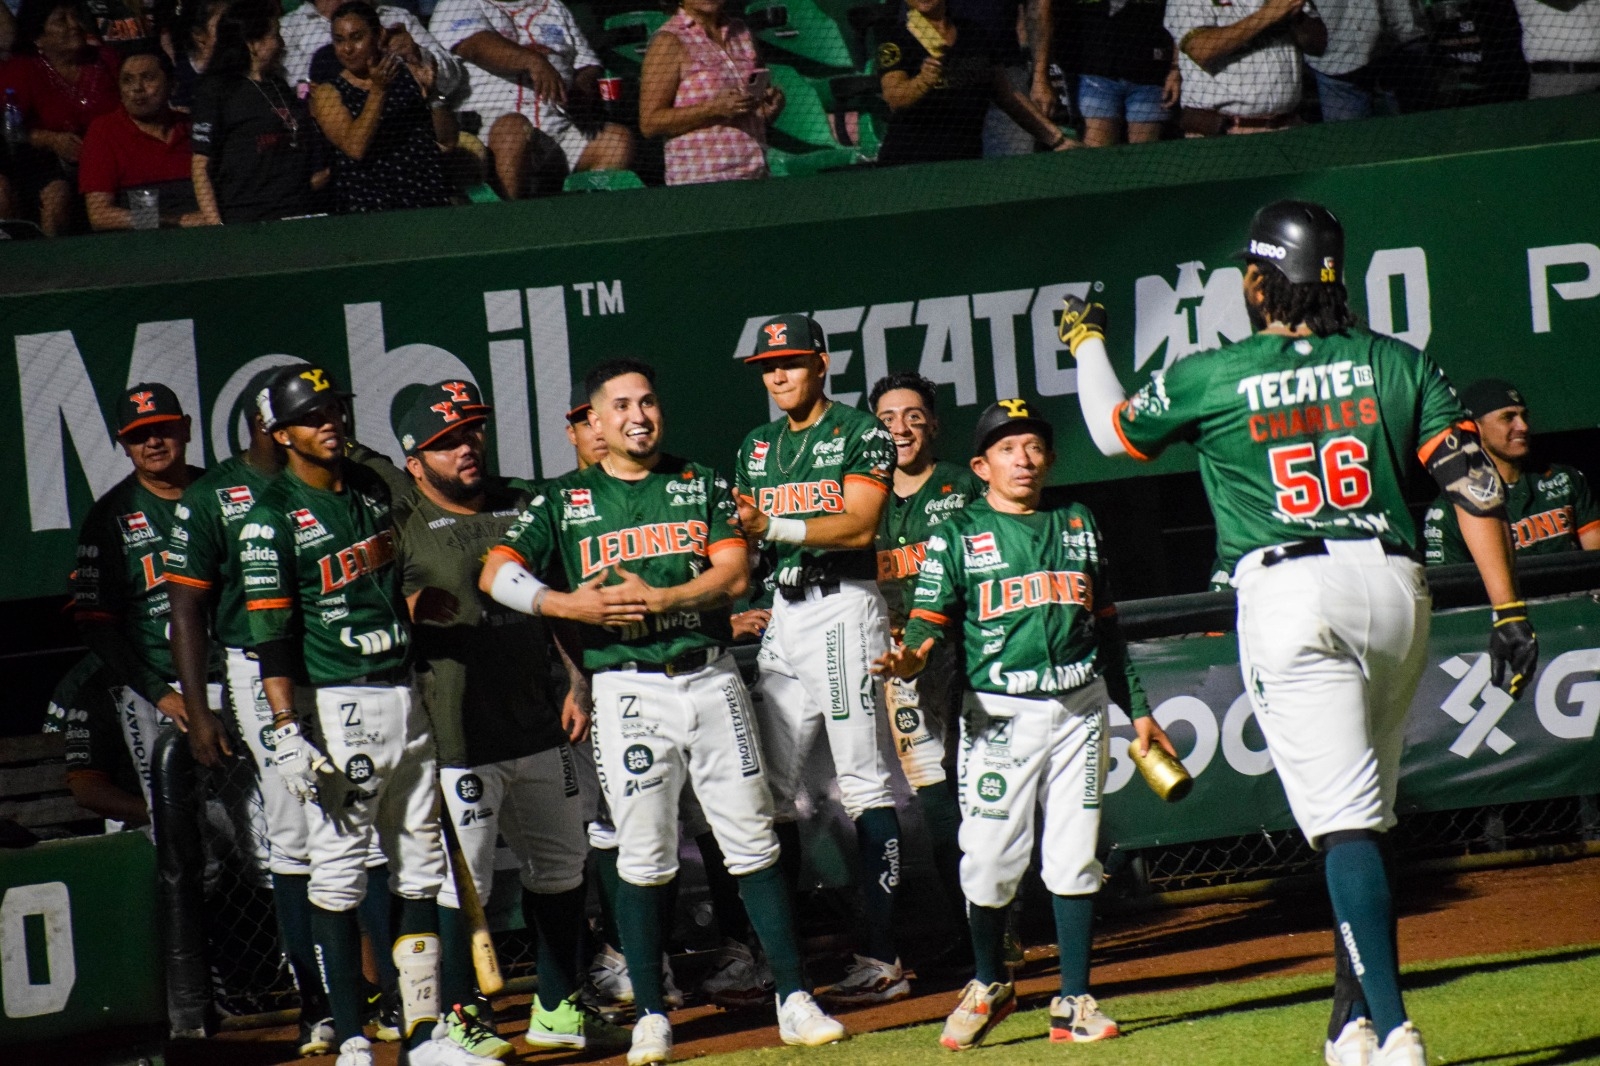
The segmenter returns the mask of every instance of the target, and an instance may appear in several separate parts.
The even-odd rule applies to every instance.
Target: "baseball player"
[[[805,987],[788,889],[778,863],[779,848],[747,694],[726,645],[730,638],[728,606],[748,585],[747,553],[727,483],[713,468],[662,453],[663,422],[650,365],[626,359],[604,363],[589,373],[592,424],[607,438],[608,454],[595,466],[546,484],[489,557],[479,587],[518,611],[582,623],[584,669],[592,674],[595,758],[618,836],[619,922],[638,1014],[628,1055],[629,1066],[670,1060],[672,1044],[658,966],[661,953],[660,899],[677,873],[679,794],[686,780],[716,800],[706,811],[770,961],[776,984],[780,1034],[785,1043],[813,1046],[843,1039],[844,1027],[822,1012]],[[540,577],[565,585],[571,592],[552,590]]]
[[[897,454],[893,485],[876,538],[878,582],[889,609],[891,633],[898,637],[904,630],[917,577],[930,532],[987,491],[972,470],[937,459],[934,446],[939,433],[935,384],[917,373],[898,373],[879,380],[869,392],[869,406],[890,433]],[[958,713],[962,690],[958,657],[949,643],[938,643],[927,665],[916,679],[888,678],[885,693],[888,718],[902,770],[916,793],[933,846],[935,868],[947,898],[954,908],[953,928],[965,924],[959,874],[960,805],[944,768],[948,732]]]
[[[1484,379],[1462,390],[1462,404],[1474,418],[1484,448],[1506,486],[1506,507],[1517,558],[1600,548],[1600,510],[1581,471],[1562,464],[1536,464],[1532,452],[1530,416],[1520,390],[1501,379]],[[1424,514],[1425,563],[1430,566],[1468,562],[1472,560],[1449,500],[1442,496]]]
[[[1246,690],[1297,823],[1314,846],[1322,849],[1337,931],[1335,946],[1353,965],[1360,987],[1339,983],[1325,1054],[1329,1063],[1425,1066],[1423,1038],[1407,1018],[1400,991],[1391,899],[1377,840],[1391,826],[1405,714],[1424,666],[1432,606],[1400,485],[1414,453],[1448,496],[1494,607],[1489,651],[1494,681],[1516,697],[1534,675],[1538,645],[1516,588],[1501,480],[1442,371],[1424,352],[1358,326],[1343,285],[1344,232],[1336,218],[1321,204],[1282,200],[1256,212],[1242,256],[1248,264],[1242,288],[1257,333],[1219,350],[1187,357],[1126,400],[1104,347],[1105,308],[1069,298],[1060,333],[1078,360],[1080,404],[1092,438],[1103,453],[1151,459],[1177,440],[1193,443],[1218,526],[1219,555],[1230,567],[1238,598],[1238,642]]]
[[[423,688],[436,741],[443,798],[480,900],[491,898],[497,835],[519,858],[523,909],[529,928],[537,930],[539,982],[526,1039],[535,1048],[583,1048],[595,1042],[626,1042],[626,1035],[578,1008],[574,970],[586,896],[583,876],[587,846],[572,750],[551,689],[544,625],[505,608],[477,589],[483,558],[527,505],[531,494],[487,473],[485,431],[490,412],[471,382],[452,380],[422,388],[401,423],[401,441],[416,488],[395,504],[395,528],[402,587],[412,614],[417,658],[425,665]],[[447,879],[440,894],[442,998],[452,1039],[481,1057],[502,1058],[514,1051],[477,1012],[469,931],[462,919],[453,879]],[[587,732],[586,715],[572,723],[572,733]]]
[[[787,848],[800,853],[794,806],[802,766],[820,735],[826,733],[844,809],[856,824],[865,904],[864,950],[824,998],[840,1006],[890,1002],[910,995],[893,937],[894,902],[899,882],[899,826],[886,765],[877,742],[882,690],[870,667],[888,648],[888,613],[876,582],[877,566],[872,547],[889,492],[896,451],[887,429],[870,414],[831,401],[824,394],[828,362],[825,333],[810,316],[794,314],[771,319],[758,330],[756,348],[744,363],[760,368],[767,393],[785,416],[750,433],[739,450],[736,478],[740,518],[748,535],[765,541],[774,555],[777,594],[758,660],[763,713],[760,732]]]
[[[123,741],[109,684],[103,676],[100,661],[92,653],[84,655],[57,684],[47,705],[43,733],[63,733],[65,742],[66,781],[77,805],[107,819],[107,830],[144,829],[150,825],[150,813],[141,792],[138,774]]]
[[[227,734],[203,697],[205,683],[213,667],[214,649],[220,649],[224,673],[223,693],[259,776],[272,767],[270,709],[264,700],[245,607],[244,568],[252,563],[237,552],[237,535],[256,500],[281,472],[284,454],[260,420],[258,398],[276,378],[294,371],[276,367],[252,378],[244,394],[251,440],[245,453],[222,460],[191,484],[175,509],[166,564],[172,623],[171,651],[183,689],[191,750],[199,763],[218,768],[233,751]],[[299,1052],[303,1056],[329,1053],[334,1033],[317,970],[310,925],[308,824],[304,806],[271,775],[260,794],[274,904],[283,944],[302,997]]]
[[[987,492],[928,535],[904,640],[878,662],[879,670],[909,679],[924,671],[937,644],[959,640],[970,693],[965,698],[960,755],[961,802],[968,815],[961,829],[961,883],[967,902],[976,973],[944,1027],[940,1043],[954,1051],[976,1047],[1015,1007],[1015,991],[1003,959],[1006,914],[1033,854],[1035,807],[1043,809],[1043,878],[1052,895],[1060,959],[1060,992],[1050,1005],[1052,1042],[1091,1042],[1119,1035],[1117,1025],[1100,1010],[1088,987],[1093,900],[1103,878],[1096,854],[1110,699],[1132,716],[1142,754],[1154,742],[1176,754],[1153,718],[1117,625],[1099,532],[1092,514],[1080,504],[1042,499],[1054,459],[1053,428],[1018,399],[1003,399],[982,413],[974,435],[972,471],[988,485]]]
[[[308,366],[276,379],[262,397],[260,419],[286,454],[286,470],[257,498],[236,538],[252,644],[258,656],[263,694],[271,711],[273,766],[292,795],[308,802],[311,924],[318,966],[331,1009],[341,1066],[371,1066],[372,1048],[363,1034],[359,934],[355,910],[365,894],[367,841],[376,834],[389,861],[391,890],[399,897],[393,955],[399,975],[403,1038],[413,1066],[494,1062],[470,1054],[453,1042],[433,1039],[438,1012],[438,919],[434,902],[445,873],[439,825],[433,738],[412,678],[410,626],[395,561],[389,489],[364,465],[346,461],[342,395],[324,368]]]
[[[73,580],[73,616],[85,643],[100,660],[112,689],[127,744],[138,768],[146,803],[150,800],[150,761],[158,729],[166,719],[186,730],[186,710],[168,644],[168,590],[165,565],[175,508],[186,487],[203,472],[185,462],[192,424],[170,387],[149,382],[132,385],[119,395],[116,412],[116,440],[133,464],[133,472],[94,503],[80,527]]]

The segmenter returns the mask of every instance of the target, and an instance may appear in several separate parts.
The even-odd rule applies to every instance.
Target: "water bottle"
[[[17,102],[15,89],[8,88],[5,92],[4,125],[4,138],[7,145],[13,152],[27,140],[22,110]]]

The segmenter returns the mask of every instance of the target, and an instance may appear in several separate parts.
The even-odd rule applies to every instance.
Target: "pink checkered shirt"
[[[678,185],[767,177],[765,154],[765,123],[760,115],[753,113],[667,139],[665,144],[666,184]],[[673,34],[682,43],[685,53],[673,106],[688,107],[708,102],[724,89],[743,87],[758,64],[753,38],[743,21],[730,19],[721,27],[725,46],[720,46],[680,8],[657,32]]]

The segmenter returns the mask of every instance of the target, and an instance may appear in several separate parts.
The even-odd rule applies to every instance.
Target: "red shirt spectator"
[[[82,137],[93,119],[117,109],[119,57],[111,47],[102,46],[86,50],[78,63],[74,78],[69,81],[43,53],[15,56],[0,67],[0,86],[14,89],[28,129],[73,134]]]
[[[118,79],[123,107],[94,119],[85,138],[79,168],[79,190],[85,195],[90,224],[97,230],[131,228],[132,216],[116,201],[125,189],[156,186],[162,218],[173,225],[184,221],[183,215],[195,209],[192,181],[192,158],[189,119],[169,109],[172,81],[169,62],[163,53],[149,51],[132,54],[125,60]]]

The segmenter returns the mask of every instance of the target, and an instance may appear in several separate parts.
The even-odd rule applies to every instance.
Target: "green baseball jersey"
[[[926,540],[931,530],[986,493],[987,485],[967,468],[941,460],[935,463],[929,479],[912,495],[904,498],[891,491],[876,538],[878,582],[890,609],[891,622],[894,627],[904,627],[921,563],[926,553]]]
[[[117,717],[117,709],[111,693],[112,681],[104,672],[102,663],[94,654],[88,654],[79,660],[56,686],[47,705],[43,733],[64,733],[66,772],[68,776],[85,773],[103,776],[122,789],[136,795],[141,793],[140,777],[134,766]]]
[[[422,677],[441,767],[466,768],[526,756],[558,746],[565,740],[551,690],[546,631],[541,621],[498,604],[477,587],[486,553],[499,541],[530,501],[530,494],[493,477],[486,486],[486,509],[473,515],[447,511],[414,489],[395,503],[394,527],[403,594],[408,597],[432,589],[418,599],[413,626],[414,655],[428,667]]]
[[[1524,471],[1516,482],[1507,484],[1507,514],[1518,558],[1582,550],[1580,534],[1592,529],[1600,529],[1600,511],[1582,473],[1569,466],[1554,464],[1542,472]],[[1472,558],[1463,540],[1454,506],[1447,497],[1441,496],[1425,512],[1423,536],[1427,566],[1471,562]]]
[[[361,464],[343,463],[343,490],[336,492],[314,488],[288,470],[264,491],[237,534],[237,547],[253,645],[288,638],[300,643],[305,676],[295,679],[317,685],[336,684],[406,666],[411,636],[395,556],[388,487],[380,477]]]
[[[166,564],[168,581],[214,592],[212,633],[223,647],[244,648],[252,645],[236,536],[252,506],[278,475],[261,472],[240,457],[231,457],[210,468],[206,474],[191,484],[175,509]]]
[[[546,582],[572,588],[619,564],[652,586],[664,588],[687,583],[708,567],[712,553],[744,543],[736,527],[737,509],[726,480],[711,467],[663,454],[654,470],[637,482],[613,478],[599,464],[544,484],[493,551],[508,553]],[[724,646],[732,640],[727,607],[713,610],[656,615],[624,629],[582,626],[584,666],[594,672],[629,662],[665,663],[695,649]],[[622,580],[613,574],[608,583]]]
[[[739,495],[755,499],[755,507],[771,516],[801,519],[844,512],[844,486],[855,480],[888,493],[896,458],[892,437],[875,416],[843,404],[831,401],[819,420],[802,432],[793,432],[784,418],[763,426],[749,434],[739,450],[736,476]],[[877,570],[873,549],[829,550],[777,543],[770,546],[778,586],[801,587],[839,579],[874,580]]]
[[[94,503],[79,530],[76,567],[72,583],[75,620],[80,623],[114,623],[137,661],[127,665],[134,676],[116,678],[155,703],[177,677],[169,646],[169,602],[165,579],[165,563],[178,499],[163,499],[145,487],[131,474]],[[191,473],[198,477],[203,471],[191,467]]]
[[[1104,675],[1112,698],[1135,718],[1148,713],[1148,704],[1117,627],[1099,530],[1089,509],[1075,502],[1045,500],[1033,514],[1019,515],[997,511],[981,496],[929,535],[905,635],[907,647],[918,647],[928,638],[944,639],[959,627],[969,684],[974,691],[1016,695],[1063,693]]]
[[[1187,441],[1197,448],[1202,479],[1217,521],[1219,560],[1230,572],[1242,555],[1256,548],[1307,538],[1376,539],[1415,552],[1417,535],[1402,494],[1403,474],[1412,454],[1424,459],[1455,426],[1470,423],[1446,377],[1426,354],[1393,339],[1360,328],[1329,336],[1297,338],[1262,333],[1213,351],[1191,355],[1157,376],[1113,414],[1115,427],[1130,455],[1152,459],[1173,442]]]
[[[388,456],[378,452],[355,440],[349,440],[346,447],[346,456],[351,462],[360,464],[380,476],[390,490],[391,499],[397,500],[412,490],[413,482],[408,472],[395,464]]]

